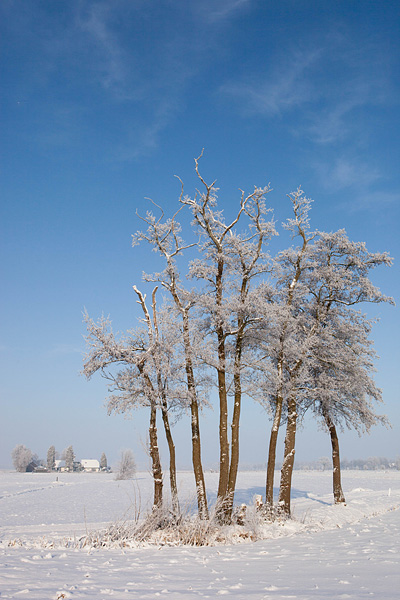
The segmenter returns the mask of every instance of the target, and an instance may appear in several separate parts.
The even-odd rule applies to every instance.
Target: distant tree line
[[[388,459],[384,457],[370,457],[366,459],[355,459],[351,460],[345,459],[342,462],[342,468],[346,469],[359,470],[357,469],[366,470],[396,469],[400,471],[400,457],[393,459]]]
[[[159,257],[155,273],[143,275],[145,282],[151,283],[149,305],[146,294],[133,286],[142,315],[139,325],[120,336],[114,334],[110,319],[103,317],[96,321],[85,315],[87,330],[87,354],[84,361],[84,372],[88,379],[99,371],[109,383],[108,413],[126,413],[137,408],[146,408],[149,414],[148,445],[154,484],[154,507],[163,504],[163,470],[159,450],[157,420],[160,416],[169,452],[168,468],[173,511],[180,514],[176,478],[176,451],[170,422],[185,414],[189,414],[192,462],[199,517],[206,520],[209,514],[201,451],[200,414],[210,405],[210,390],[215,389],[219,422],[219,475],[217,501],[219,522],[228,524],[231,520],[240,454],[240,421],[250,397],[260,403],[271,417],[264,508],[272,516],[278,510],[289,516],[297,427],[307,412],[326,429],[331,441],[334,501],[344,502],[340,473],[339,434],[344,426],[362,433],[377,424],[389,425],[386,418],[376,413],[374,404],[382,402],[382,396],[373,379],[375,354],[370,334],[373,322],[358,308],[365,303],[394,302],[371,283],[370,272],[378,266],[392,264],[388,253],[369,252],[364,243],[350,241],[344,230],[325,232],[310,228],[311,203],[300,188],[288,196],[291,214],[282,227],[292,239],[289,247],[272,256],[266,251],[271,238],[278,234],[272,211],[265,203],[271,187],[257,188],[249,193],[241,192],[235,209],[229,204],[226,216],[218,205],[216,182],[208,184],[199,171],[199,159],[195,160],[195,168],[200,187],[193,196],[184,195],[183,182],[175,213],[167,219],[162,209],[153,202],[154,209],[139,217],[144,227],[133,236],[133,246],[143,243]],[[278,434],[282,427],[286,430],[278,502],[274,505],[273,486]],[[187,240],[183,239],[178,214],[186,224],[192,218]],[[258,463],[262,449],[254,448],[255,457]],[[161,308],[156,298],[162,289]]]
[[[349,460],[345,458],[341,460],[341,470],[400,470],[400,457],[389,459],[385,457],[377,457],[375,456],[362,459],[353,459]],[[297,461],[297,462],[294,468],[298,470],[313,470],[324,471],[332,468],[332,460],[328,457],[321,457],[317,460],[313,461]],[[281,464],[277,463],[280,468]]]

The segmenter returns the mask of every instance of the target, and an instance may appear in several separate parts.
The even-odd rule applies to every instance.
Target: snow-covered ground
[[[230,597],[237,599],[290,599],[398,599],[400,595],[399,545],[400,534],[400,472],[343,471],[343,485],[347,501],[345,506],[332,505],[330,472],[295,471],[293,485],[293,519],[283,524],[273,524],[265,533],[267,539],[233,545],[209,547],[181,547],[109,548],[95,549],[68,547],[64,540],[77,540],[86,533],[144,513],[151,503],[151,480],[147,473],[139,473],[134,481],[114,481],[112,474],[59,474],[57,482],[55,474],[23,474],[0,472],[0,598],[59,599],[150,599],[167,597],[179,599]],[[258,472],[244,472],[239,475],[236,502],[251,504],[255,494],[263,494],[265,474]],[[180,496],[188,503],[193,499],[193,476],[189,473],[179,473]],[[211,503],[215,495],[218,474],[208,473],[207,482]]]

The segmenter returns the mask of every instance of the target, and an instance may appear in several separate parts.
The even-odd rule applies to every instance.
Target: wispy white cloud
[[[221,93],[235,98],[240,102],[242,110],[247,114],[256,113],[268,116],[274,116],[294,109],[316,100],[319,95],[318,91],[308,78],[307,73],[319,59],[321,52],[317,49],[307,52],[294,52],[290,59],[286,61],[286,65],[280,65],[275,72],[260,80],[254,81],[230,82],[221,87]]]
[[[120,41],[117,30],[111,26],[115,15],[112,4],[108,2],[97,2],[89,5],[87,11],[78,13],[76,19],[76,26],[87,40],[89,64],[94,70],[99,81],[104,88],[120,99],[139,99],[143,97],[144,91],[135,71],[135,58],[128,55]]]
[[[160,142],[160,137],[165,128],[171,123],[179,109],[179,100],[172,95],[168,98],[164,98],[154,110],[149,120],[138,127],[135,121],[127,125],[124,137],[114,148],[110,153],[111,160],[118,162],[130,161],[149,154],[157,148]]]
[[[324,94],[322,106],[306,115],[303,123],[299,128],[299,133],[304,133],[319,144],[331,144],[345,139],[356,132],[364,138],[366,132],[364,123],[364,132],[358,116],[359,112],[372,106],[382,105],[385,101],[383,90],[385,86],[378,77],[364,78],[361,74],[357,79],[347,80],[338,85],[336,89]]]
[[[331,190],[341,190],[351,188],[365,189],[375,183],[383,177],[377,167],[353,157],[339,157],[331,164],[319,163],[314,166],[324,187]]]
[[[247,73],[242,79],[225,83],[220,89],[221,94],[235,100],[240,111],[246,116],[259,115],[269,119],[279,116],[286,119],[286,129],[296,136],[305,137],[319,144],[331,144],[345,139],[360,130],[359,119],[355,118],[358,112],[364,109],[392,102],[390,88],[376,48],[365,43],[361,50],[354,48],[355,42],[335,34],[327,34],[325,39],[317,38],[308,41],[308,50],[289,49],[285,48],[285,53],[274,57],[274,63],[266,65],[263,73],[252,74],[251,79]]]
[[[14,12],[26,15],[17,36],[22,36],[22,29],[31,37],[38,68],[28,69],[23,88],[44,91],[40,96],[38,125],[28,135],[39,147],[70,146],[91,139],[90,134],[97,125],[96,120],[112,113],[104,130],[108,156],[116,160],[129,160],[152,151],[159,145],[163,132],[185,108],[190,92],[189,85],[197,75],[203,76],[220,51],[229,53],[229,48],[221,40],[221,34],[241,13],[254,5],[254,0],[207,0],[203,2],[184,5],[176,0],[167,0],[158,7],[145,0],[98,0],[94,2],[78,0],[61,13],[49,10],[46,6],[19,12],[14,6]],[[61,99],[66,119],[60,120],[57,105]],[[223,40],[231,40],[228,35]]]
[[[395,207],[400,208],[400,192],[382,191],[376,190],[378,191],[364,191],[366,192],[359,191],[355,194],[352,202],[348,209],[353,212],[357,212],[361,210],[370,209],[378,210],[381,209],[386,209]]]
[[[204,66],[204,61],[212,55],[212,48],[218,47],[218,37],[213,34],[247,7],[251,6],[253,0],[221,0],[217,3],[211,0],[182,9],[175,1],[167,2],[169,7],[168,18],[175,14],[178,22],[175,30],[163,32],[154,45],[148,44],[142,47],[123,37],[117,21],[125,17],[124,9],[129,8],[131,22],[139,21],[140,11],[146,10],[146,2],[140,1],[130,4],[119,1],[112,3],[104,1],[83,5],[84,9],[77,16],[77,27],[85,38],[90,49],[91,67],[104,91],[127,106],[131,103],[131,110],[127,116],[121,140],[110,149],[109,155],[115,160],[132,160],[153,151],[159,144],[162,133],[185,107],[185,93],[189,83]],[[133,26],[129,34],[134,37],[138,33]],[[208,21],[208,28],[204,28],[204,21]]]
[[[161,134],[178,113],[184,101],[185,86],[197,68],[185,48],[187,33],[165,31],[151,43],[152,32],[148,0],[99,0],[90,3],[85,0],[70,4],[62,17],[44,7],[36,11],[28,7],[26,11],[10,10],[10,22],[15,11],[20,28],[18,39],[25,31],[34,49],[35,69],[29,69],[21,87],[24,93],[18,93],[18,100],[29,101],[36,120],[30,122],[31,129],[25,133],[39,148],[70,147],[90,138],[90,133],[96,125],[96,120],[105,114],[114,112],[105,129],[105,139],[108,134],[107,156],[114,160],[131,159],[147,153],[157,147]],[[148,29],[145,37],[140,27],[143,19]],[[38,23],[47,32],[44,36],[38,35]],[[145,44],[140,44],[143,37]]]
[[[112,4],[108,2],[100,2],[90,6],[87,12],[79,15],[77,20],[79,28],[96,51],[92,55],[92,61],[101,85],[107,93],[127,107],[126,119],[120,141],[110,148],[109,156],[114,160],[130,160],[147,154],[158,146],[161,133],[176,115],[182,106],[185,86],[188,79],[192,77],[195,68],[185,53],[185,36],[168,35],[167,39],[157,40],[157,47],[153,49],[149,43],[146,48],[135,44],[131,45],[131,40],[124,40],[118,25],[118,19],[124,18],[125,3]],[[128,5],[132,22],[136,20],[141,9],[144,10],[146,3],[140,1]],[[134,37],[137,33],[132,29],[129,34]]]
[[[314,163],[313,166],[322,186],[328,194],[332,194],[336,196],[338,192],[345,192],[346,199],[345,204],[346,211],[357,212],[364,210],[375,210],[395,206],[400,207],[400,192],[388,190],[384,175],[378,167],[366,159],[362,159],[355,156],[350,156],[350,149],[346,156],[342,156],[336,159],[331,163],[325,162]],[[342,205],[339,199],[339,207]]]
[[[215,0],[203,0],[203,2],[199,3],[198,10],[202,16],[203,19],[211,22],[215,22],[228,19],[236,16],[238,12],[250,7],[252,0],[220,0],[216,3]]]

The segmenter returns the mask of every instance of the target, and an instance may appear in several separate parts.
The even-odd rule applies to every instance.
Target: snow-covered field
[[[400,595],[399,545],[400,534],[400,472],[343,471],[343,485],[347,502],[345,506],[332,506],[330,472],[295,471],[293,485],[293,519],[283,524],[272,524],[265,540],[225,546],[205,547],[169,547],[87,549],[74,547],[73,543],[88,532],[106,527],[109,523],[134,518],[139,511],[143,515],[151,501],[151,482],[148,473],[139,473],[134,481],[115,482],[112,474],[59,474],[57,482],[55,474],[21,474],[0,471],[0,598],[57,599],[149,599],[169,597],[179,599],[230,597],[237,599],[378,599],[398,599]],[[258,472],[244,472],[239,475],[236,502],[251,504],[255,494],[263,494],[265,474]],[[193,499],[193,476],[189,473],[179,473],[181,498]],[[210,472],[206,477],[211,503],[215,495],[218,475]]]

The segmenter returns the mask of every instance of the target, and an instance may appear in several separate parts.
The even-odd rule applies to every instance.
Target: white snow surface
[[[91,531],[101,529],[114,522],[133,518],[139,510],[142,514],[150,507],[152,494],[151,477],[146,473],[139,473],[133,481],[115,481],[112,474],[102,473],[23,474],[0,471],[0,600],[7,598],[52,599],[151,599],[168,597],[172,599],[216,598],[225,596],[237,599],[298,599],[398,599],[400,594],[399,544],[400,534],[400,471],[343,471],[343,482],[346,505],[333,505],[331,472],[295,471],[293,480],[292,520],[267,526],[263,531],[265,539],[254,542],[209,547],[174,547],[163,545],[134,548],[80,548],[68,543]],[[238,479],[236,502],[251,504],[255,495],[264,493],[265,474],[261,472],[241,472]],[[179,473],[180,497],[190,503],[194,494],[192,473]],[[218,474],[208,472],[206,479],[210,502],[215,498]]]

